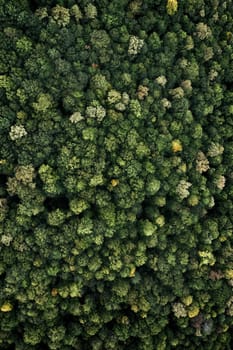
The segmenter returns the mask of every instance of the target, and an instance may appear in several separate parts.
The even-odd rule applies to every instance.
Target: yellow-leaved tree
[[[176,0],[167,0],[167,4],[166,6],[167,12],[169,15],[173,15],[177,12],[178,6],[178,1]]]

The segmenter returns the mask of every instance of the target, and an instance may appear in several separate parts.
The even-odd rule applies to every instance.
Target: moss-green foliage
[[[233,155],[232,129],[233,99],[233,5],[232,1],[176,0],[112,0],[87,1],[63,0],[55,1],[0,0],[0,350],[121,350],[125,349],[154,350],[186,349],[215,350],[232,349],[233,305],[232,291],[233,283]]]

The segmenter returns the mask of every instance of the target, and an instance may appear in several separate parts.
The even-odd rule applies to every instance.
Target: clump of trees
[[[0,277],[0,348],[8,350],[61,350],[118,350],[128,349],[149,350],[190,349],[219,350],[232,348],[233,305],[233,238],[232,234],[233,186],[232,130],[233,34],[232,1],[177,0],[142,0],[58,1],[0,0]]]

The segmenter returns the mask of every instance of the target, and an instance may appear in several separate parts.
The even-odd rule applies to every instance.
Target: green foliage
[[[153,223],[148,220],[144,220],[146,221],[141,222],[141,226],[142,234],[145,236],[152,236],[155,232],[157,228]]]
[[[50,94],[40,94],[36,103],[33,103],[33,108],[34,108],[36,112],[46,112],[49,107],[51,107],[52,103],[51,98],[49,95]]]
[[[57,209],[53,211],[48,213],[48,218],[47,220],[49,225],[54,226],[59,226],[63,223],[65,219],[65,214],[59,209]]]
[[[56,195],[60,193],[61,192],[59,184],[59,178],[55,173],[53,169],[48,165],[42,164],[39,169],[38,172],[41,179],[43,183],[43,188],[46,193],[50,195]]]
[[[110,1],[64,0],[54,1],[0,0],[0,282],[0,349],[33,350],[121,350],[125,349],[152,350],[186,349],[219,350],[232,349],[233,305],[232,295],[233,277],[233,244],[232,227],[233,171],[232,140],[233,28],[232,1],[177,0],[116,0]]]

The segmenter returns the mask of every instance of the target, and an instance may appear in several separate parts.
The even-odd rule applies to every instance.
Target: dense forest
[[[0,350],[231,350],[233,346],[233,71],[233,0],[212,0],[0,0]]]

